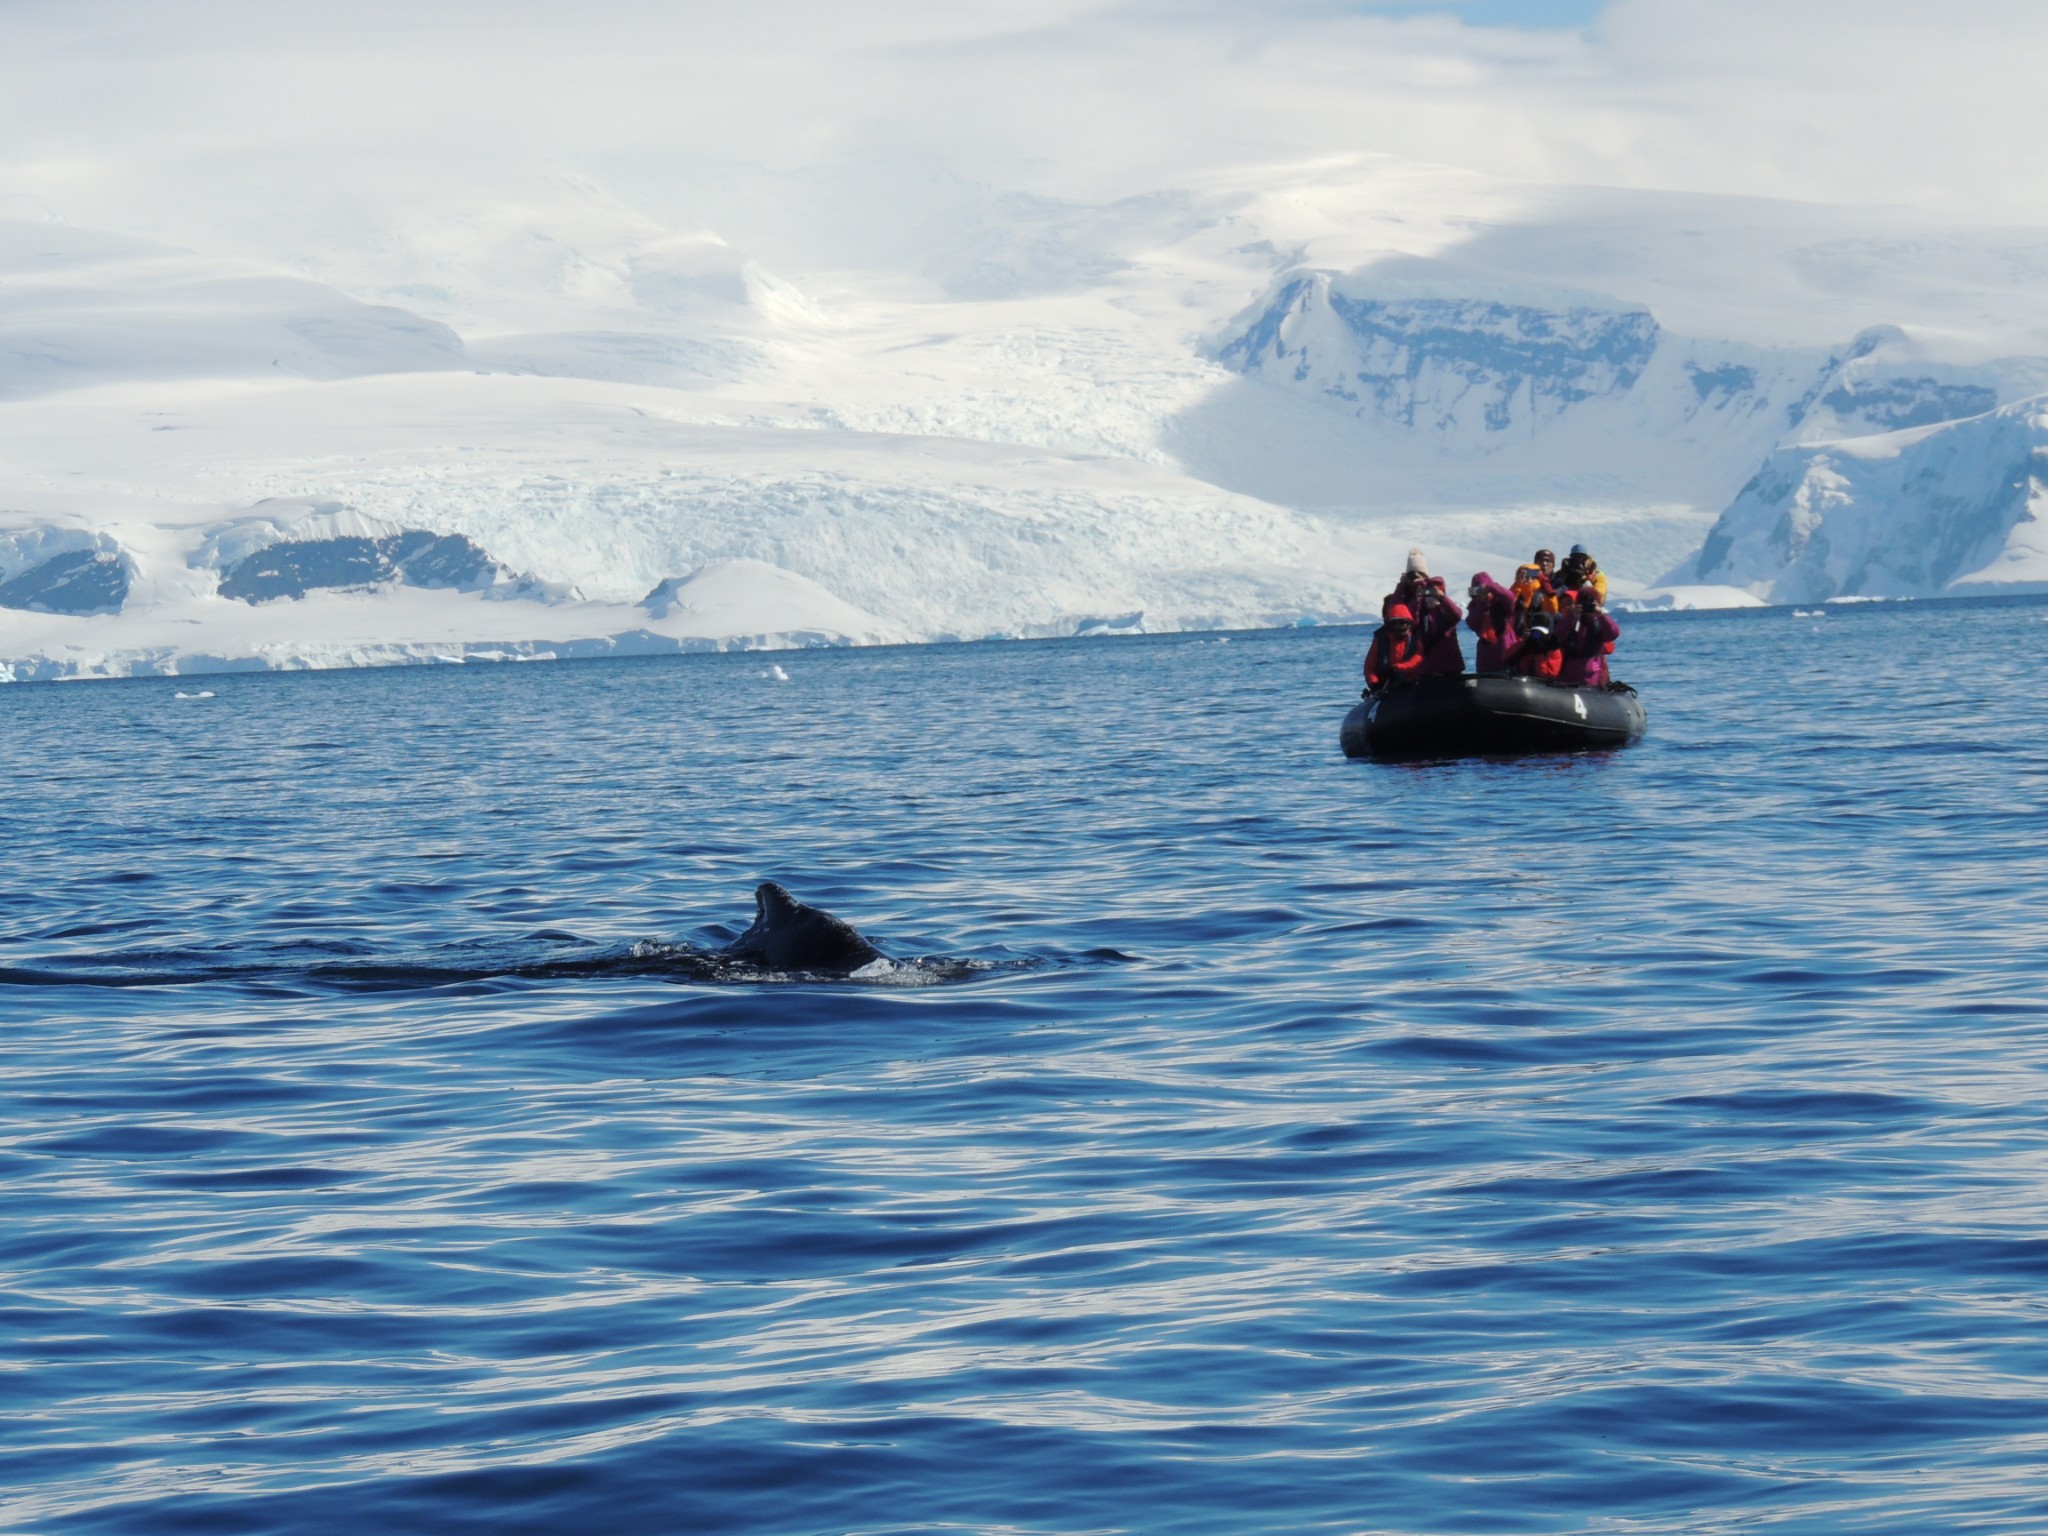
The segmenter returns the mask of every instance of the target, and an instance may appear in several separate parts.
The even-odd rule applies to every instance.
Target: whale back
[[[834,915],[801,902],[779,884],[767,882],[756,888],[756,917],[753,925],[730,946],[727,953],[736,958],[751,960],[775,970],[852,972],[884,956],[850,924]]]
[[[756,927],[766,924],[785,924],[795,919],[802,913],[817,911],[796,899],[786,888],[775,882],[766,882],[757,887],[755,894],[757,909],[755,923]]]

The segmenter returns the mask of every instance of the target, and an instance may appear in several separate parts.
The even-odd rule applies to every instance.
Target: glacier
[[[2048,301],[2029,279],[2040,231],[1962,231],[1931,247],[1900,213],[1508,184],[1376,155],[1255,169],[1096,205],[997,189],[930,188],[923,218],[830,260],[799,244],[771,251],[641,212],[612,190],[567,180],[534,207],[439,213],[361,253],[323,249],[299,263],[199,252],[41,217],[0,221],[0,677],[28,678],[1213,628],[1365,619],[1415,543],[1444,570],[1510,568],[1538,544],[1590,543],[1625,602],[1662,607],[2035,589],[2041,575],[2039,433],[2048,387]]]

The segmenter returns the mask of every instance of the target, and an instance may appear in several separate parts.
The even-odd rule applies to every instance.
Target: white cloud
[[[2048,11],[2002,0],[1929,7],[1915,0],[1620,0],[1587,32],[1470,28],[1442,15],[1393,17],[1311,0],[1252,5],[1213,0],[877,0],[754,0],[749,4],[600,0],[573,8],[522,0],[141,3],[137,0],[17,3],[0,8],[0,193],[24,194],[74,219],[290,259],[379,239],[422,212],[549,203],[562,174],[591,177],[670,230],[711,227],[797,265],[871,258],[936,199],[946,177],[1095,199],[1186,184],[1262,163],[1374,150],[1532,180],[1922,205],[1940,219],[2048,220],[2041,80],[2048,77]]]

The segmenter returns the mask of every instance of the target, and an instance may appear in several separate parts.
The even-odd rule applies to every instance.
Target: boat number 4
[[[1588,712],[1583,698],[1575,694],[1573,698],[1573,703],[1577,716],[1582,719],[1588,718]]]

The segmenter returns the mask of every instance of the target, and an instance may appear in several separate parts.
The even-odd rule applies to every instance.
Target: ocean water
[[[1630,618],[1616,669],[1643,689],[1651,735],[1608,756],[1376,766],[1336,752],[1365,635],[1340,631],[19,687],[0,692],[0,1530],[79,1532],[1979,1532],[2048,1530],[2048,725],[2048,603],[2012,601]],[[666,960],[732,937],[768,878],[854,921],[895,957],[942,957],[871,981],[708,977]]]

